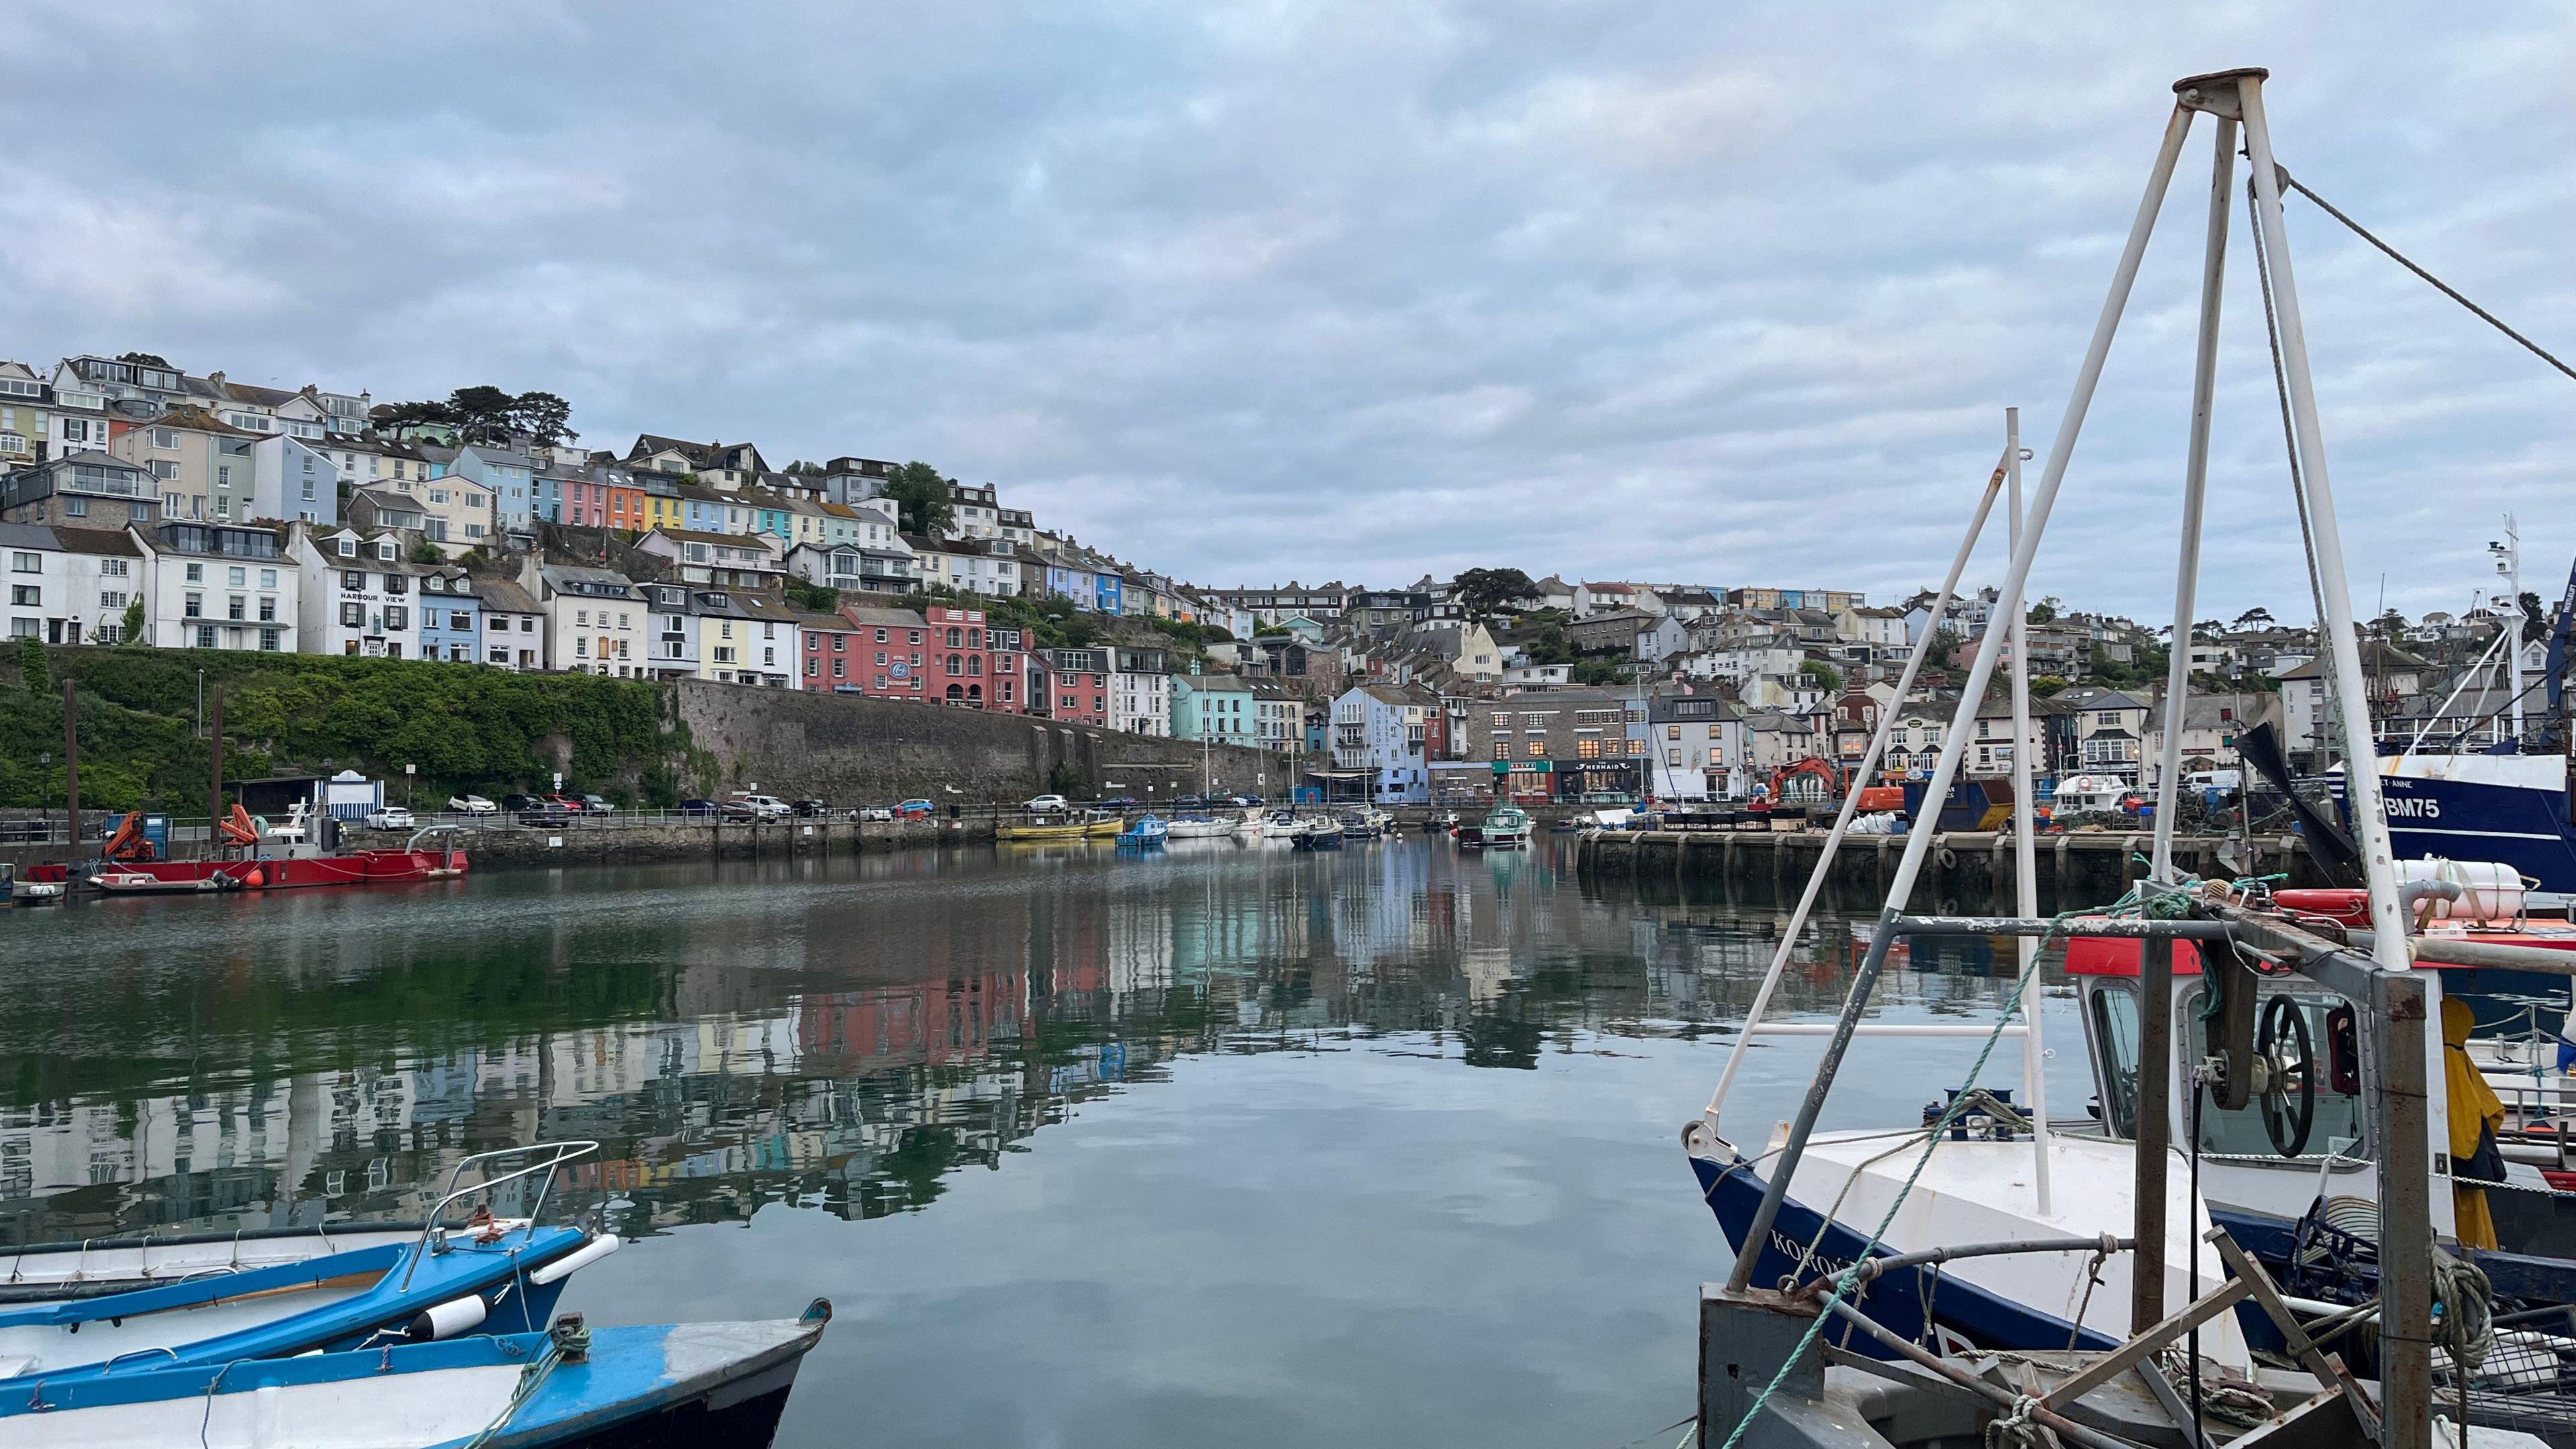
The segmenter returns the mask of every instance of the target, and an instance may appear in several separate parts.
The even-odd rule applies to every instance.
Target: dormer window
[[[389,539],[379,539],[376,545],[376,557],[381,561],[392,561],[396,556],[395,544]]]
[[[356,541],[348,537],[343,537],[336,540],[338,557],[347,558],[354,558],[357,552]]]

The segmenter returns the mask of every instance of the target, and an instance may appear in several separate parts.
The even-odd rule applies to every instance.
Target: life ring
[[[239,878],[242,885],[248,888],[264,888],[265,882],[263,869],[255,865]]]

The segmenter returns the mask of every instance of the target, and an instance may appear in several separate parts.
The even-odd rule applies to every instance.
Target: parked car
[[[498,813],[499,807],[487,798],[472,794],[451,796],[446,804],[449,812],[473,815],[490,815]]]
[[[1120,796],[1108,797],[1096,802],[1100,808],[1110,810],[1123,810],[1135,808],[1139,803],[1133,796]]]
[[[689,816],[715,816],[719,814],[719,808],[715,802],[702,798],[691,797],[682,799],[678,804],[679,813]]]
[[[414,817],[407,807],[396,805],[388,805],[377,808],[365,817],[365,824],[370,829],[387,831],[412,829],[415,825]]]
[[[1070,808],[1070,803],[1066,797],[1060,794],[1049,793],[1038,796],[1025,802],[1024,808],[1031,813],[1061,812]]]
[[[500,804],[503,811],[516,812],[541,806],[544,802],[538,797],[522,793],[512,793],[504,796]]]
[[[893,808],[897,818],[908,819],[914,818],[929,819],[935,814],[935,808],[933,802],[927,799],[912,799],[901,802]]]
[[[828,818],[831,812],[827,802],[818,798],[807,798],[792,802],[791,811],[800,818]]]
[[[577,797],[585,812],[604,815],[613,813],[616,807],[613,803],[596,794],[584,794]]]
[[[517,817],[521,825],[534,828],[555,829],[570,828],[577,817],[559,806],[538,800],[528,809],[521,811]]]
[[[541,804],[563,810],[568,813],[582,813],[586,808],[582,802],[582,797],[567,795],[560,793],[550,793],[542,797]]]
[[[866,822],[890,822],[896,818],[894,810],[890,807],[861,807],[852,811],[852,818]]]
[[[785,819],[790,812],[790,806],[775,797],[747,792],[735,792],[727,797],[722,806],[725,815],[732,818],[771,821]]]

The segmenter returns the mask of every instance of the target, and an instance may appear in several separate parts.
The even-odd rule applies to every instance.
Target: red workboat
[[[100,861],[84,863],[78,872],[63,862],[28,867],[20,879],[119,895],[168,895],[321,886],[407,883],[460,877],[467,871],[468,859],[454,827],[436,826],[417,831],[401,849],[326,850],[300,843],[279,844],[263,838],[238,806],[232,818],[218,822],[217,839],[245,853],[234,859],[162,860],[139,837],[132,815],[105,844]]]

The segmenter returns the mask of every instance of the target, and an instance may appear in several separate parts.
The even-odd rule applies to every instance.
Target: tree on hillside
[[[912,461],[895,470],[881,490],[881,496],[898,504],[900,525],[905,532],[936,537],[953,523],[952,482],[927,463]]]
[[[570,405],[561,396],[538,390],[515,395],[487,384],[456,389],[443,401],[424,400],[390,404],[380,421],[387,425],[426,424],[454,427],[466,441],[501,442],[522,433],[543,446],[577,440],[580,435],[569,427]]]
[[[142,598],[139,594],[130,600],[123,615],[121,642],[131,645],[146,644],[147,616]]]
[[[2256,606],[2239,615],[2233,622],[2233,627],[2238,630],[2247,630],[2268,627],[2277,622],[2267,609],[2261,606]]]
[[[2026,616],[2029,623],[2049,623],[2057,618],[2061,604],[2060,599],[2055,596],[2047,596],[2031,607]]]
[[[511,401],[507,413],[508,424],[517,431],[526,434],[537,444],[548,446],[578,440],[579,434],[569,427],[570,405],[566,400],[550,392],[530,391],[519,395]]]
[[[1927,663],[1934,665],[1947,666],[1951,664],[1953,655],[1965,642],[1960,634],[1946,627],[1934,631],[1929,637],[1927,647],[1929,651]]]
[[[1828,693],[1839,692],[1843,682],[1841,674],[1827,661],[1810,658],[1802,661],[1799,666],[1800,674]]]
[[[1535,584],[1524,571],[1515,568],[1463,570],[1452,583],[1460,602],[1471,618],[1483,618],[1514,611],[1513,606],[1535,598],[1538,592]]]

